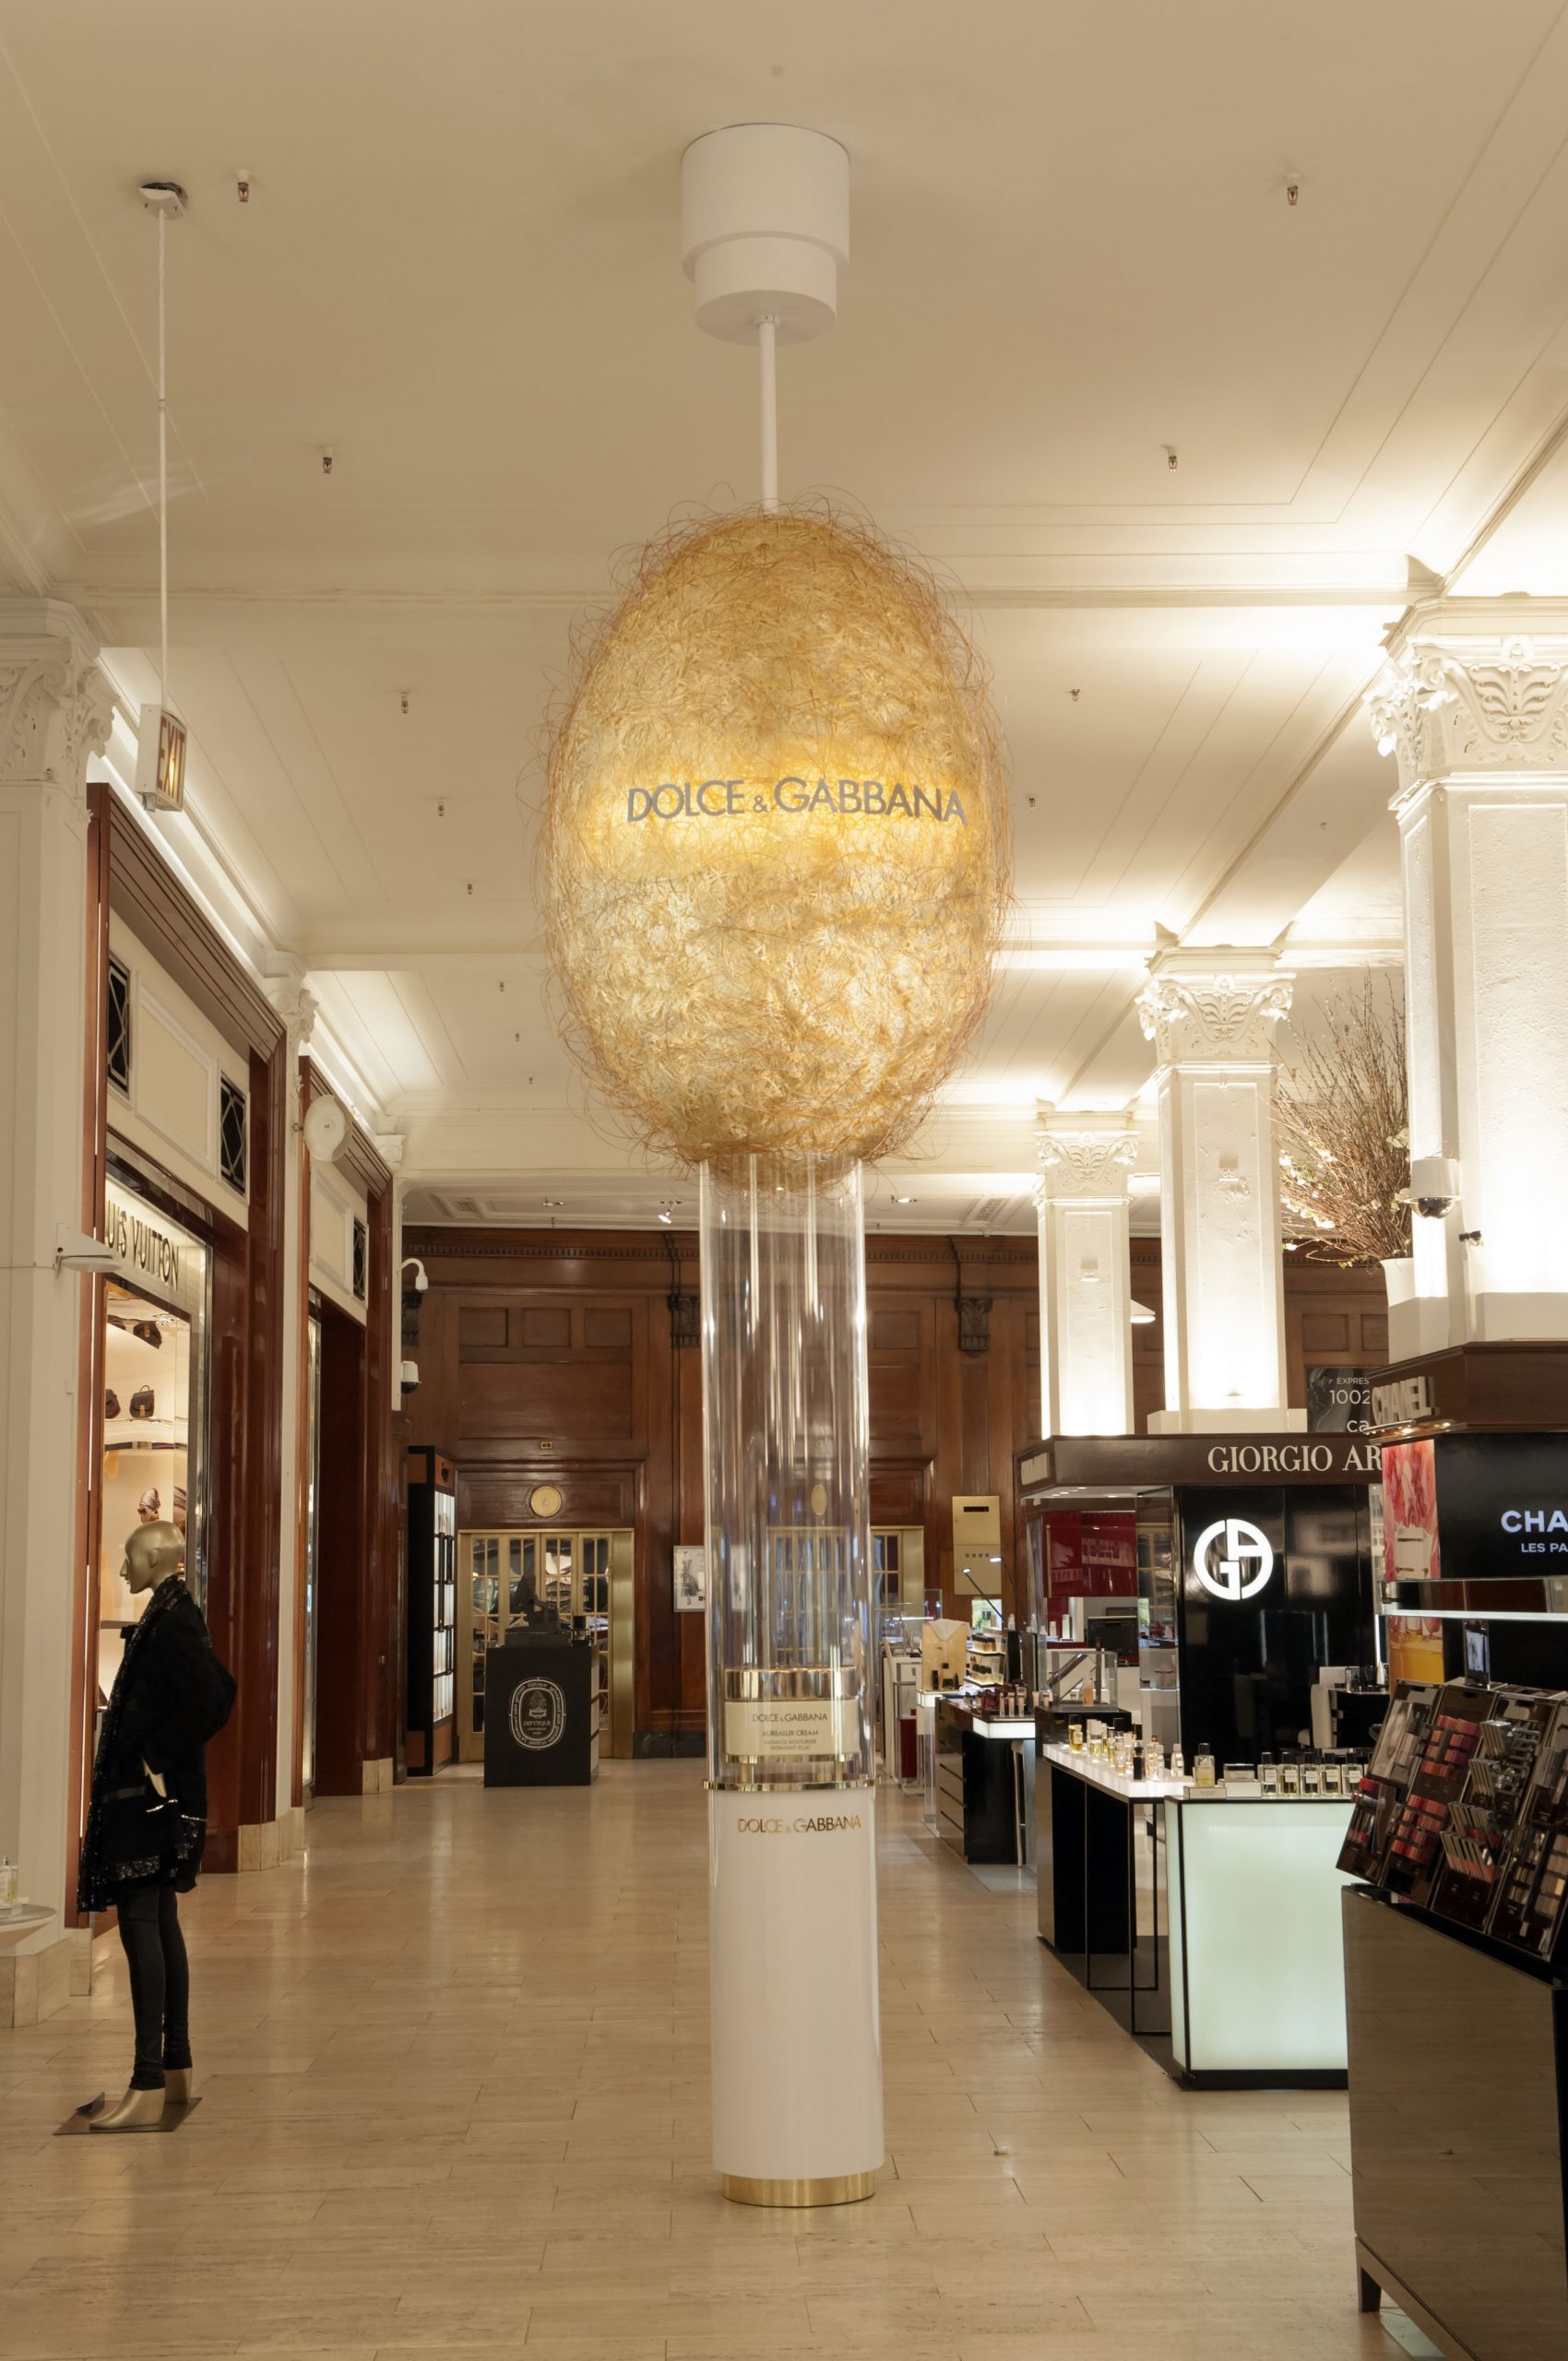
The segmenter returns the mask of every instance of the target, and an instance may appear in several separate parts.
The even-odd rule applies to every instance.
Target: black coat
[[[119,1889],[152,1877],[187,1892],[194,1884],[205,1841],[207,1808],[205,1746],[227,1720],[235,1694],[233,1679],[213,1653],[202,1611],[177,1574],[159,1585],[127,1638],[100,1738],[78,1881],[78,1908],[99,1910],[115,1902]],[[160,1805],[145,1774],[148,1769],[161,1774],[169,1801]]]

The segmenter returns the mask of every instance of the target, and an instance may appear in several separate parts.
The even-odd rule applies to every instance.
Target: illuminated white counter
[[[1343,2085],[1346,2067],[1346,2022],[1339,1897],[1348,1881],[1335,1867],[1352,1809],[1350,1799],[1266,1799],[1170,1783],[1128,1780],[1062,1746],[1040,1749],[1036,1792],[1039,1934],[1099,2000],[1179,2080],[1199,2085]]]

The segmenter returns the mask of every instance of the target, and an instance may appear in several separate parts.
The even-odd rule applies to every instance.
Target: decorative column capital
[[[97,666],[98,647],[74,610],[53,600],[0,601],[0,785],[31,785],[61,790],[76,803],[83,802],[87,759],[107,745],[114,710],[111,684]]]
[[[1042,1103],[1037,1114],[1038,1158],[1042,1169],[1039,1201],[1077,1200],[1123,1201],[1127,1195],[1128,1176],[1137,1158],[1139,1137],[1127,1110],[1061,1113]]]
[[[1512,783],[1522,771],[1568,775],[1568,616],[1555,602],[1523,599],[1443,602],[1418,623],[1363,698],[1379,753],[1397,755],[1399,784],[1396,803],[1449,774],[1506,774]]]
[[[407,1134],[394,1132],[379,1132],[373,1134],[374,1147],[390,1173],[396,1175],[399,1172],[407,1148]]]
[[[262,979],[262,990],[284,1026],[295,1056],[303,1055],[309,1048],[318,1010],[318,1002],[303,981],[303,969],[270,974]]]
[[[1150,964],[1149,979],[1137,1002],[1142,1031],[1155,1045],[1158,1066],[1165,1068],[1188,1064],[1272,1064],[1277,1053],[1277,1027],[1291,1007],[1294,977],[1277,967],[1272,952],[1214,950],[1161,952]]]

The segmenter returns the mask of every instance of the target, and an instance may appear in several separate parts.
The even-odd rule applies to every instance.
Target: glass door
[[[457,1537],[457,1661],[462,1669],[457,1696],[457,1756],[460,1761],[482,1760],[485,1652],[519,1634],[534,1608],[552,1608],[564,1628],[586,1639],[593,1651],[601,1743],[606,1750],[630,1755],[631,1747],[633,1620],[633,1532],[629,1530],[532,1529],[464,1533]]]

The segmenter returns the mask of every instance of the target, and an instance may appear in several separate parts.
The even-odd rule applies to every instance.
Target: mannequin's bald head
[[[125,1540],[122,1578],[134,1594],[152,1589],[181,1567],[184,1554],[184,1539],[176,1527],[167,1521],[156,1520],[138,1525]]]

